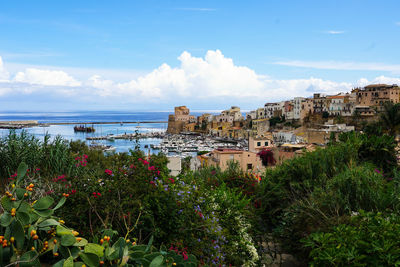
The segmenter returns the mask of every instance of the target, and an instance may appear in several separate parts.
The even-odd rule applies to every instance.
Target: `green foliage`
[[[113,266],[114,262],[121,266],[134,266],[138,264],[144,266],[190,266],[197,266],[197,259],[192,255],[179,255],[171,251],[161,250],[157,252],[150,242],[145,249],[122,237],[116,238],[112,241],[111,237],[106,235],[101,239],[100,244],[90,243],[82,237],[78,237],[79,233],[64,226],[65,222],[54,216],[54,208],[50,208],[55,204],[53,197],[48,196],[35,200],[33,196],[34,184],[28,185],[23,189],[24,176],[28,167],[23,162],[18,169],[19,175],[15,182],[1,199],[1,206],[3,210],[0,219],[1,228],[0,265],[4,266],[9,264],[23,266],[41,266],[41,262],[48,263],[54,263],[54,266],[81,266],[85,264],[89,266]],[[65,201],[64,197],[55,207],[60,208]],[[17,194],[20,190],[24,190],[24,194]],[[113,231],[105,231],[112,235]]]
[[[398,132],[400,125],[400,103],[394,104],[391,102],[386,102],[383,107],[383,111],[380,115],[380,121],[383,127],[387,132],[390,135],[394,135]]]
[[[394,142],[393,138],[386,135],[380,136],[352,133],[342,134],[339,138],[340,142],[332,144],[324,149],[318,149],[301,157],[289,160],[274,169],[268,169],[262,180],[257,197],[261,202],[260,215],[263,220],[262,229],[269,229],[279,241],[283,249],[300,257],[307,255],[306,250],[301,244],[300,240],[311,233],[323,230],[341,223],[347,223],[348,219],[352,212],[361,209],[369,211],[376,211],[391,210],[395,212],[399,212],[398,189],[397,183],[389,182],[393,177],[395,163]]]
[[[5,180],[11,176],[21,162],[25,162],[31,171],[32,171],[40,167],[40,172],[44,175],[51,176],[63,173],[70,175],[76,175],[76,168],[74,168],[74,163],[71,157],[68,143],[59,136],[57,136],[54,140],[50,141],[50,136],[46,134],[42,142],[39,139],[23,130],[19,135],[15,130],[11,130],[9,134],[4,138],[0,140],[0,163],[0,178],[4,186]]]
[[[105,266],[117,265],[136,266],[170,266],[175,262],[179,266],[215,265],[256,266],[262,263],[261,256],[275,253],[262,250],[261,243],[279,247],[281,251],[295,255],[306,264],[310,261],[315,265],[362,265],[365,258],[371,258],[367,265],[374,265],[373,257],[356,243],[359,238],[371,243],[366,236],[355,236],[363,228],[373,236],[375,230],[363,223],[381,212],[392,213],[395,219],[385,215],[385,220],[396,226],[400,207],[400,173],[397,169],[394,138],[371,129],[362,134],[353,132],[340,135],[339,140],[324,148],[284,162],[280,165],[268,168],[263,175],[241,171],[236,162],[231,162],[225,171],[215,168],[204,168],[194,172],[188,170],[177,177],[171,177],[166,166],[167,158],[161,154],[148,157],[138,150],[110,155],[89,149],[83,142],[46,141],[40,142],[23,134],[7,137],[1,141],[0,156],[7,164],[0,167],[7,194],[1,200],[0,233],[9,239],[13,234],[14,242],[0,248],[0,259],[5,263],[26,260],[33,264],[48,263],[57,266],[98,266],[102,260]],[[339,231],[344,231],[349,236],[342,236],[341,247],[335,241]],[[391,255],[395,253],[388,248],[391,238],[384,234],[389,241],[383,249],[373,245]],[[355,214],[360,210],[370,211],[357,222]],[[38,239],[34,241],[29,232],[33,229],[37,231]],[[28,164],[17,166],[16,159],[26,159]],[[383,228],[391,229],[397,234],[397,228],[387,225]],[[78,240],[72,229],[82,233]],[[352,251],[356,251],[354,260],[349,261]],[[383,225],[383,220],[377,219],[375,225]],[[15,159],[7,153],[17,153]],[[379,258],[378,264],[387,264]],[[27,187],[29,183],[35,184],[33,188]],[[43,249],[47,240],[48,248]],[[15,215],[10,214],[15,207]]]
[[[276,116],[278,117],[273,117],[269,119],[270,125],[272,127],[276,126],[276,124],[280,123],[285,122],[285,120],[284,116],[280,116],[282,117]]]
[[[386,172],[390,172],[397,164],[396,152],[395,151],[396,144],[393,136],[385,135],[381,135],[361,134],[354,132],[340,134],[339,138],[344,144],[353,146],[357,148],[358,157],[357,160],[363,162],[367,161],[373,163],[379,168]]]
[[[396,214],[383,214],[379,212],[366,212],[360,211],[360,214],[351,218],[349,224],[341,224],[332,228],[330,231],[313,233],[303,241],[306,246],[312,249],[310,253],[311,266],[396,266],[400,264],[400,241],[398,237],[400,234],[400,217]]]

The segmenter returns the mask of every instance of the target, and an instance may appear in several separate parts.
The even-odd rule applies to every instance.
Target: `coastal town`
[[[190,114],[190,110],[185,106],[175,107],[174,115],[169,115],[167,134],[158,148],[164,153],[177,152],[183,153],[193,151],[197,152],[197,156],[190,158],[190,166],[193,171],[203,167],[212,166],[218,167],[223,170],[227,169],[230,161],[236,161],[242,170],[260,174],[267,168],[308,151],[312,151],[319,147],[323,147],[329,142],[337,139],[340,133],[359,130],[368,123],[376,121],[388,102],[395,104],[400,102],[400,87],[395,84],[391,85],[383,84],[372,84],[367,86],[355,88],[350,92],[331,95],[316,93],[311,98],[297,97],[290,100],[273,103],[268,103],[243,115],[239,107],[235,106],[216,114],[205,113],[197,117]],[[180,172],[182,156],[170,156],[170,170],[175,174]],[[270,155],[270,160],[262,160],[265,154]]]
[[[315,92],[312,97],[296,97],[290,100],[272,103],[268,102],[262,106],[246,113],[242,112],[239,106],[233,106],[219,113],[206,113],[196,116],[190,114],[190,109],[185,106],[175,107],[174,114],[170,114],[167,121],[143,121],[142,124],[161,123],[168,123],[166,131],[136,132],[115,134],[92,134],[95,130],[94,125],[101,124],[139,124],[135,121],[113,122],[80,122],[78,126],[75,122],[59,123],[53,123],[75,125],[74,132],[81,131],[86,133],[82,136],[91,149],[99,149],[107,153],[116,153],[116,140],[126,140],[131,141],[147,139],[159,140],[159,143],[144,145],[143,149],[148,153],[164,153],[169,159],[168,167],[173,176],[181,173],[185,165],[189,165],[190,170],[195,171],[205,167],[218,167],[222,170],[226,170],[232,162],[236,162],[241,170],[258,175],[262,174],[266,168],[273,168],[286,160],[314,150],[318,147],[323,148],[330,142],[337,140],[341,133],[355,130],[360,131],[368,124],[378,120],[387,103],[400,104],[400,87],[395,84],[372,84],[364,87],[357,87],[350,92],[327,95]],[[23,129],[31,127],[48,127],[51,123],[40,123],[36,121],[6,121],[0,122],[0,128],[13,129]]]

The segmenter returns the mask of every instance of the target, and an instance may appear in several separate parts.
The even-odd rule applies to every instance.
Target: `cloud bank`
[[[238,105],[245,104],[254,108],[266,102],[288,99],[298,96],[311,96],[315,91],[330,94],[349,91],[355,86],[373,83],[400,83],[400,79],[380,76],[372,80],[362,78],[354,83],[338,82],[316,78],[280,80],[274,79],[266,75],[259,74],[250,68],[236,65],[231,58],[227,58],[218,50],[210,50],[202,57],[195,57],[185,51],[177,58],[180,64],[175,68],[165,63],[152,71],[126,82],[108,79],[100,75],[93,75],[84,79],[78,79],[66,71],[31,67],[18,71],[12,75],[6,70],[0,56],[0,101],[11,101],[25,96],[25,103],[30,101],[52,103],[57,107],[67,108],[73,105],[93,106],[97,105],[98,109],[105,105],[110,108],[118,109],[123,105],[136,109],[163,107],[168,109],[177,104],[187,104],[199,108],[207,107],[217,109],[226,108],[220,105]],[[279,62],[275,64],[294,66],[303,66],[324,68],[325,64],[318,63],[290,62]],[[360,68],[360,66],[343,64],[339,67],[350,69]],[[381,66],[381,69],[396,69],[400,66],[394,65],[389,68]]]

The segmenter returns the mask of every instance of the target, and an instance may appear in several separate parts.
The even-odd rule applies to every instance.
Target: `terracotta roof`
[[[346,97],[344,96],[329,96],[326,98],[331,99],[341,99]]]
[[[363,88],[370,88],[385,87],[390,87],[393,85],[381,84],[370,84],[372,85],[368,85]]]

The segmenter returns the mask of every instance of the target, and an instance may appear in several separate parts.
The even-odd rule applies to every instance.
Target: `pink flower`
[[[154,181],[150,181],[150,184],[155,185],[155,182]]]
[[[101,196],[101,193],[97,192],[93,192],[92,194],[94,195],[92,196],[96,198]]]
[[[172,184],[173,183],[176,181],[172,178],[168,178]]]
[[[88,157],[85,153],[83,156],[84,159],[87,159]]]
[[[184,259],[185,260],[189,259],[188,258],[187,254],[184,252],[182,252],[182,255]]]
[[[148,162],[149,161],[143,160],[143,164],[146,165],[148,165],[150,163]]]
[[[106,169],[105,172],[106,174],[111,175],[112,175],[112,171],[108,169]]]

